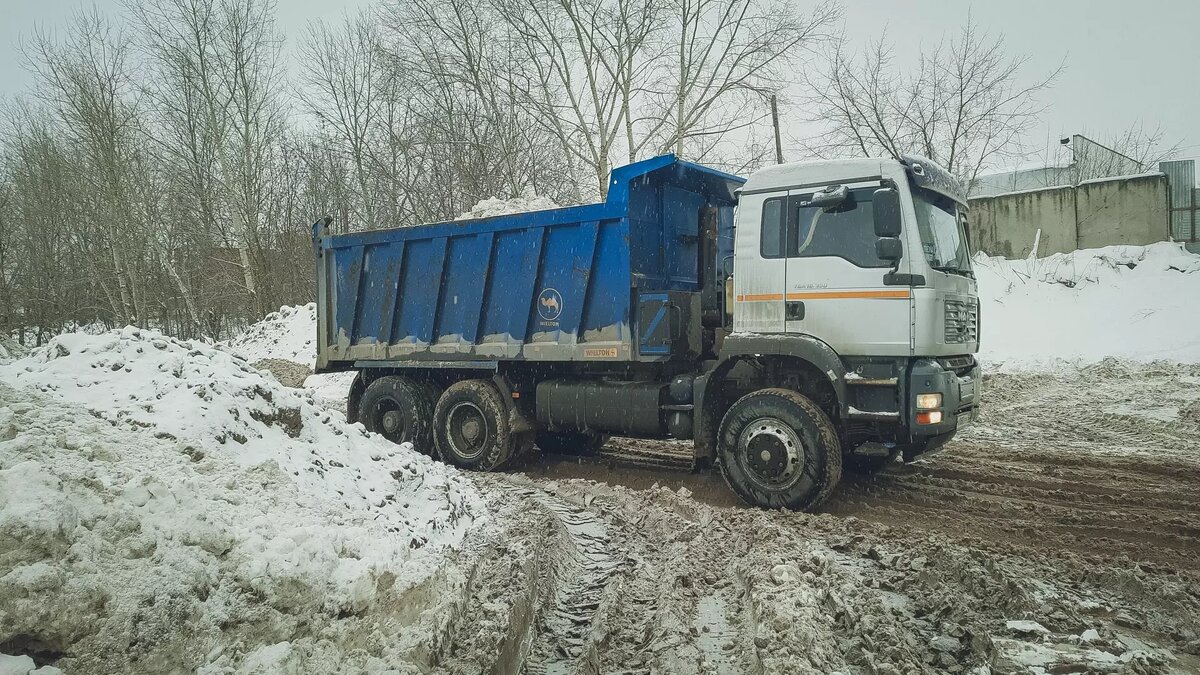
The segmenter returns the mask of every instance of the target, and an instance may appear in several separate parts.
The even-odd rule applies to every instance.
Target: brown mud
[[[935,673],[1200,672],[1200,368],[1158,365],[1141,368],[1108,361],[1090,368],[1054,374],[999,375],[989,378],[984,419],[934,456],[869,477],[849,476],[820,514],[772,512],[742,506],[717,472],[690,472],[683,443],[613,439],[598,458],[549,457],[531,461],[507,474],[475,476],[497,511],[492,541],[463,557],[475,570],[464,611],[446,623],[428,667],[446,672],[813,673]]]

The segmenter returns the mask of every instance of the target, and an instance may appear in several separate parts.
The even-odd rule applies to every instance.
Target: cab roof
[[[874,158],[857,158],[852,159],[818,160],[804,161],[768,166],[753,173],[742,188],[741,193],[794,188],[827,184],[834,182],[887,177],[895,178],[897,173],[902,174],[903,169],[899,162]]]

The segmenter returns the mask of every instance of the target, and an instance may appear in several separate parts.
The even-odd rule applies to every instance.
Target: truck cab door
[[[785,232],[784,224],[788,197],[785,190],[773,193],[746,195],[740,199],[736,219],[734,285],[734,330],[764,334],[778,334],[785,331],[783,292],[786,262],[782,255]]]
[[[910,354],[911,316],[911,294],[907,286],[888,286],[883,282],[893,265],[877,257],[871,199],[880,182],[845,185],[845,199],[836,205],[826,206],[814,205],[814,196],[826,189],[821,186],[788,191],[787,199],[783,312],[786,332],[807,334],[822,340],[842,355],[906,356]]]

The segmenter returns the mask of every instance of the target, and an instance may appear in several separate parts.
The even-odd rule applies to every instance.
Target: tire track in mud
[[[497,493],[497,498],[522,504],[523,518],[530,519],[529,508],[540,512],[553,533],[533,555],[541,564],[531,580],[534,606],[528,614],[526,625],[511,627],[518,644],[515,664],[498,670],[514,673],[548,674],[595,673],[598,660],[594,637],[603,632],[598,627],[606,600],[606,592],[623,560],[608,534],[608,522],[596,511],[570,501],[534,484],[502,477],[483,477],[480,482]]]
[[[597,656],[591,636],[593,622],[600,610],[605,590],[620,563],[609,539],[607,526],[594,511],[578,506],[538,488],[505,482],[499,484],[509,495],[539,508],[551,515],[564,536],[558,537],[553,562],[546,570],[546,577],[538,582],[548,585],[549,606],[542,608],[531,628],[520,673],[552,675],[593,671]]]
[[[621,467],[624,457],[668,459],[677,444],[616,439],[599,459],[561,458],[517,469],[526,475],[480,476],[481,487],[509,503],[504,513],[527,516],[515,534],[529,570],[524,618],[506,623],[519,646],[506,667],[478,658],[474,672],[943,672],[955,664],[993,664],[995,672],[1031,672],[1012,665],[1023,649],[1049,650],[1062,673],[1096,669],[1105,664],[1079,661],[1080,633],[1098,628],[1104,657],[1141,659],[1138,673],[1200,671],[1200,478],[1200,379],[1169,370],[1135,378],[1119,372],[1005,377],[1006,390],[992,392],[986,417],[937,456],[909,465],[896,464],[875,478],[847,477],[823,516],[734,507],[719,476]],[[1006,627],[1014,619],[1037,621],[1054,635],[1030,638]],[[1167,422],[1156,419],[1153,398],[1171,402],[1178,415]],[[1149,652],[1128,647],[1135,638],[1155,645]],[[493,582],[484,598],[492,598],[503,582]]]
[[[739,618],[743,613],[743,589],[720,574],[728,552],[697,541],[713,516],[707,509],[662,509],[643,501],[642,496],[620,498],[606,490],[592,491],[579,482],[532,482],[518,476],[478,476],[479,484],[497,500],[508,502],[505,512],[520,511],[522,519],[536,527],[514,528],[508,534],[528,543],[534,558],[545,562],[525,582],[532,590],[512,595],[534,598],[532,611],[510,611],[525,618],[509,624],[503,643],[520,642],[519,655],[484,667],[493,672],[530,673],[627,673],[670,672],[745,673],[747,639]],[[498,595],[485,587],[494,582],[480,578],[481,598]],[[452,641],[470,633],[475,627],[466,627]]]

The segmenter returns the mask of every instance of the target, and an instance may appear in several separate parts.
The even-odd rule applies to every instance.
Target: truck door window
[[[812,195],[806,194],[791,198],[783,235],[779,234],[778,214],[768,206],[771,202],[780,200],[768,200],[764,206],[762,243],[764,257],[806,258],[811,257],[839,257],[859,267],[870,268],[890,267],[890,263],[881,260],[876,256],[871,201],[875,187],[851,189],[846,201],[833,209],[805,206]]]
[[[777,258],[784,257],[785,244],[784,240],[785,198],[772,198],[766,200],[763,205],[762,223],[760,241],[760,248],[763,258]]]

